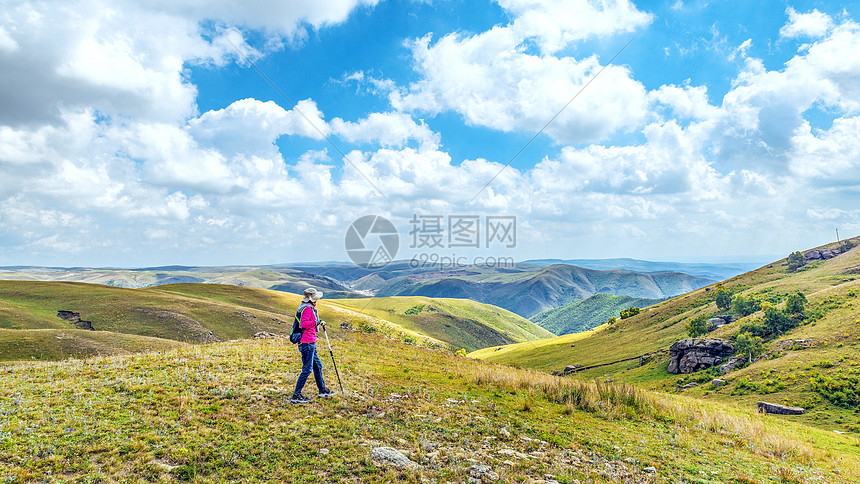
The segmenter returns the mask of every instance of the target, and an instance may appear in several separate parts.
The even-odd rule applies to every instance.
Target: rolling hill
[[[134,269],[110,268],[57,268],[35,267],[0,267],[0,280],[82,282],[127,288],[140,288],[171,284],[190,283],[224,284],[269,289],[300,294],[305,288],[312,286],[324,291],[327,298],[350,297],[360,296],[338,281],[322,275],[285,267],[262,266],[191,267],[185,266],[165,266]]]
[[[362,313],[367,314],[395,323],[404,328],[448,343],[453,347],[464,348],[469,351],[490,346],[543,339],[555,336],[551,332],[509,311],[493,306],[462,299],[437,299],[416,296],[412,297],[386,297],[352,300],[338,300],[337,303],[349,306]]]
[[[259,332],[288,334],[301,296],[268,290],[219,284],[178,284],[132,289],[81,283],[58,282],[0,281],[0,360],[50,359],[164,349],[187,343],[203,343],[248,338]],[[551,337],[551,333],[516,315],[498,308],[463,300],[443,300],[423,298],[391,298],[393,299],[323,300],[318,307],[322,318],[346,318],[353,327],[427,346],[472,350],[488,346]],[[419,306],[421,310],[412,315],[410,309]]]
[[[563,337],[542,341],[540,345],[522,344],[476,351],[469,356],[496,362],[548,371],[574,364],[589,366],[607,364],[577,373],[575,378],[590,379],[597,378],[634,383],[638,386],[672,392],[682,391],[688,395],[713,401],[730,402],[751,408],[759,400],[807,408],[806,414],[790,418],[827,429],[843,432],[860,432],[860,421],[854,411],[857,407],[860,364],[860,245],[831,259],[812,261],[795,272],[790,272],[784,259],[723,282],[721,286],[736,296],[752,297],[780,308],[787,296],[800,291],[807,298],[805,322],[796,328],[765,341],[763,351],[766,357],[747,366],[724,375],[714,368],[687,375],[674,375],[667,372],[668,356],[659,354],[675,342],[688,337],[685,324],[697,316],[711,317],[722,313],[715,305],[716,286],[705,287],[650,307],[636,316],[602,328],[572,345]],[[761,310],[709,333],[705,337],[732,340],[744,324],[761,324],[764,315]],[[636,357],[647,354],[654,356],[640,367]],[[717,388],[709,382],[718,377],[726,382]],[[679,385],[697,384],[688,390],[678,390]],[[833,248],[837,244],[827,244],[818,250]]]
[[[684,293],[714,282],[713,280],[673,272],[641,273],[620,270],[602,271],[559,264],[551,265],[536,271],[527,271],[505,274],[463,273],[429,274],[393,278],[377,289],[377,296],[419,296],[465,298],[498,306],[527,318],[548,310],[601,293],[630,296],[636,298],[661,298]]]
[[[615,296],[607,294],[596,294],[587,298],[567,304],[563,306],[540,313],[532,317],[531,321],[544,328],[556,334],[561,335],[586,331],[596,327],[605,322],[611,317],[618,317],[620,311],[633,306],[643,308],[658,303],[663,299],[634,298],[627,296]]]

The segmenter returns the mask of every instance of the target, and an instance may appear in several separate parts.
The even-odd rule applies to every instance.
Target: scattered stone
[[[329,450],[326,448],[321,448],[319,451],[319,453],[323,455],[327,455],[329,454]]]
[[[734,353],[734,347],[731,342],[720,339],[695,339],[689,338],[675,342],[670,348],[670,358],[667,372],[675,374],[687,374],[721,364],[724,356]]]
[[[255,333],[253,337],[255,339],[269,339],[281,337],[279,335],[272,333],[270,333],[265,331],[261,331],[256,333]],[[211,336],[212,334],[210,331],[209,335]]]
[[[654,474],[657,472],[656,468],[652,466],[648,466],[643,469],[643,471],[649,474]]]
[[[371,450],[370,456],[372,460],[381,464],[391,466],[400,469],[407,469],[420,467],[419,465],[412,461],[401,452],[395,449],[388,447],[376,447]]]
[[[572,365],[569,365],[564,368],[563,373],[565,375],[572,373],[576,370],[576,366]]]
[[[760,413],[766,413],[784,415],[800,415],[805,412],[805,408],[795,407],[791,407],[783,405],[759,401],[757,404],[757,411]]]
[[[493,481],[494,482],[499,480],[499,476],[497,472],[492,471],[491,467],[487,465],[476,465],[470,466],[469,473],[471,477],[479,479],[479,482],[483,480]]]
[[[717,389],[724,385],[725,385],[726,381],[721,379],[713,379],[711,382],[712,385]]]
[[[607,377],[607,380],[606,378],[605,383],[612,383],[612,381],[613,381],[611,377]]]
[[[726,374],[733,371],[747,362],[747,358],[742,356],[735,356],[728,359],[727,362],[719,367],[719,371],[724,374]]]
[[[650,355],[644,355],[639,357],[639,362],[638,366],[640,367],[645,365],[646,364],[650,361],[651,357]]]
[[[699,384],[695,382],[691,382],[682,386],[681,388],[686,390],[687,389],[688,389],[699,386]]]
[[[558,376],[561,375],[561,371],[557,370],[554,370],[550,373],[554,376]]]
[[[511,433],[504,427],[500,429],[499,433],[502,437],[507,438],[511,437]]]

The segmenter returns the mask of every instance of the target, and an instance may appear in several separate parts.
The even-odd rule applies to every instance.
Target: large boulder
[[[668,370],[672,374],[685,373],[690,373],[721,364],[724,356],[730,355],[735,351],[731,342],[720,339],[695,339],[689,338],[675,342],[670,348],[670,356]]]
[[[822,258],[821,253],[817,250],[813,249],[804,253],[804,257],[806,261],[815,260],[819,260]]]
[[[760,413],[765,413],[785,415],[800,415],[804,413],[806,409],[799,407],[791,407],[779,404],[775,404],[761,401],[757,402],[757,411]]]

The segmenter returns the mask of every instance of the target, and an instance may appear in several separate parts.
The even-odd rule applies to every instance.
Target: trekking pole
[[[327,344],[333,364],[338,380],[341,390],[342,394],[346,394],[345,393],[339,373],[336,364],[333,354],[329,339],[327,333],[325,324],[323,327],[326,340]]]

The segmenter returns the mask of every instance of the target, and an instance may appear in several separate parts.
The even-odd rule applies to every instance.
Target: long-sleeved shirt
[[[314,307],[309,305],[302,312],[300,324],[303,330],[302,337],[299,342],[302,343],[315,343],[317,340],[317,332],[318,318]]]

